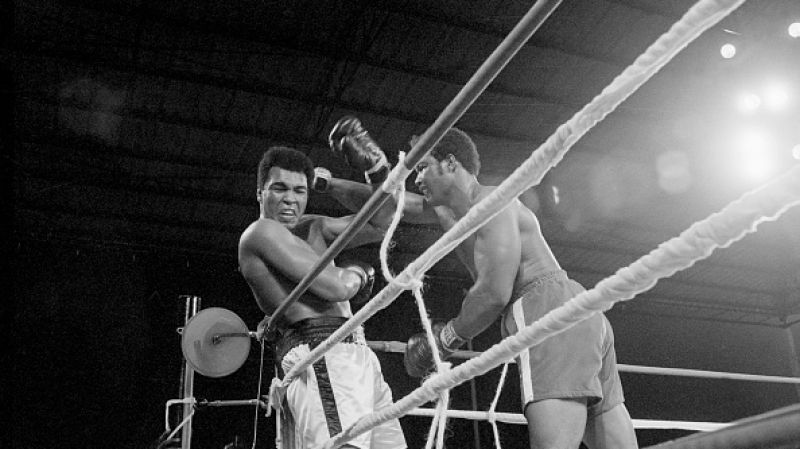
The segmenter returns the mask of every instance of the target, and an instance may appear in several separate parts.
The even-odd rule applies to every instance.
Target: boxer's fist
[[[354,272],[359,276],[361,280],[359,289],[354,296],[350,298],[350,302],[355,305],[361,305],[367,302],[371,297],[375,279],[375,271],[373,267],[359,261],[348,261],[340,267]]]
[[[314,170],[314,179],[312,180],[311,187],[314,191],[323,193],[328,191],[330,187],[330,181],[332,176],[330,171],[323,167],[316,167]]]
[[[333,127],[329,135],[329,145],[333,152],[344,155],[347,162],[352,168],[364,172],[368,182],[373,184],[383,182],[386,178],[390,168],[384,153],[363,127],[359,119],[351,116],[344,116]]]
[[[404,366],[409,376],[417,378],[421,378],[435,370],[435,364],[430,346],[425,332],[421,332],[411,336],[408,341],[404,355]],[[443,322],[432,323],[432,328],[434,339],[439,347],[440,346],[439,337],[441,330],[444,326]]]
[[[416,377],[420,378],[435,370],[435,365],[432,352],[427,340],[426,334],[423,332],[413,335],[409,340],[404,355],[404,365],[408,374],[412,377]],[[446,324],[439,322],[432,323],[432,330],[435,341],[442,360],[446,360],[461,346],[467,341],[458,336],[453,329],[452,320]]]

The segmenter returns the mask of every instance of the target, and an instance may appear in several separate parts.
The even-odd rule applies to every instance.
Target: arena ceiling
[[[13,103],[13,149],[8,164],[13,182],[14,239],[117,246],[137,251],[164,251],[234,258],[239,234],[257,216],[254,169],[263,150],[274,143],[297,147],[341,177],[359,178],[328,153],[325,137],[333,122],[346,113],[358,116],[394,162],[412,135],[424,132],[533,2],[516,0],[296,1],[116,0],[94,1],[23,0],[14,2],[14,32],[3,47],[4,81]],[[775,163],[768,179],[796,164],[790,150],[800,140],[800,41],[785,33],[789,23],[800,20],[800,4],[795,0],[751,0],[697,40],[574,146],[565,159],[521,199],[538,214],[560,263],[587,287],[632,262],[758,184],[737,170],[739,132],[754,123],[767,131],[771,141],[762,152]],[[482,160],[481,181],[499,184],[560,125],[594,97],[694,3],[690,0],[565,0],[457,124],[477,141]],[[800,210],[791,210],[776,222],[766,223],[754,234],[658,284],[653,290],[622,306],[627,311],[786,327],[800,318]],[[782,112],[757,111],[747,116],[735,108],[734,96],[774,78],[796,89]],[[435,228],[403,226],[392,257],[397,268],[412,260],[439,236]],[[463,283],[467,274],[449,257],[433,268],[431,279]],[[309,211],[341,215],[346,211],[327,196],[313,196]],[[737,39],[741,53],[729,61],[718,57],[723,39]]]

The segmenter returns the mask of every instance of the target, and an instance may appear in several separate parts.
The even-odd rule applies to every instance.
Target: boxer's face
[[[308,197],[307,179],[304,173],[291,171],[278,167],[271,167],[268,173],[267,179],[258,195],[262,210],[262,216],[279,222],[290,229],[296,225],[306,208]]]
[[[416,174],[416,178],[415,182],[428,203],[435,206],[444,204],[449,184],[444,167],[448,161],[439,161],[429,154],[424,157],[415,167]]]

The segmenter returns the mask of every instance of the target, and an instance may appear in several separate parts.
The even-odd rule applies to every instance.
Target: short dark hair
[[[281,146],[272,146],[263,155],[259,163],[257,178],[257,189],[261,190],[268,177],[269,171],[272,167],[277,167],[294,172],[305,173],[307,180],[307,185],[310,185],[314,177],[314,170],[313,163],[307,155],[300,151],[292,148]]]
[[[468,172],[477,176],[480,169],[480,161],[476,146],[472,139],[463,131],[457,128],[453,127],[446,132],[442,138],[434,147],[430,153],[436,160],[441,161],[447,158],[448,154],[452,154]]]

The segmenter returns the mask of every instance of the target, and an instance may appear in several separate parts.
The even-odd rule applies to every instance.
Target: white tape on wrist
[[[453,327],[453,321],[451,320],[443,327],[440,333],[440,337],[442,344],[445,349],[453,351],[459,348],[465,344],[467,340],[459,336],[455,331]]]

